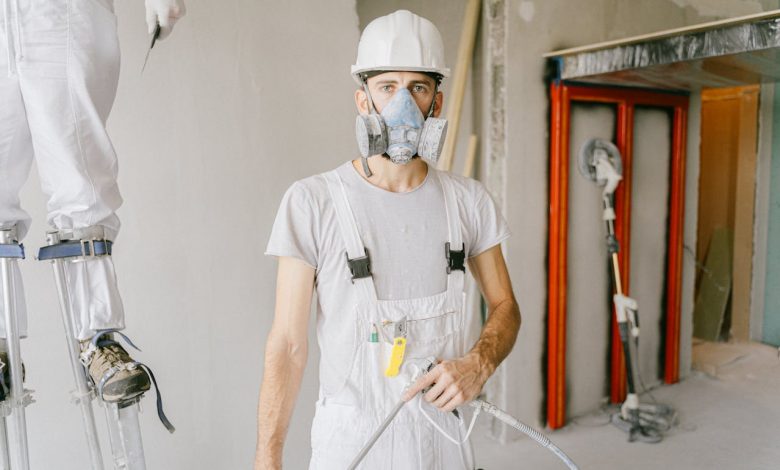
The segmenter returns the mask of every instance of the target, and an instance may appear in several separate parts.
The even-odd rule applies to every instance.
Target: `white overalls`
[[[371,275],[353,280],[358,293],[354,311],[344,313],[343,321],[333,327],[318,325],[320,344],[327,343],[323,350],[323,360],[334,364],[333,357],[342,358],[341,367],[321,368],[320,379],[323,386],[317,406],[311,433],[312,455],[310,470],[345,470],[369,438],[400,398],[405,387],[410,382],[412,370],[408,365],[412,359],[431,357],[449,359],[460,357],[465,353],[464,334],[464,270],[452,269],[448,275],[446,291],[427,297],[398,300],[379,300]],[[473,457],[469,442],[458,447],[438,433],[419,411],[419,396],[406,404],[360,465],[360,469],[385,470],[452,470],[473,468]],[[365,252],[343,182],[333,170],[326,177],[349,260],[365,257]],[[442,270],[446,273],[449,268],[444,243],[449,241],[452,250],[461,250],[463,246],[460,216],[451,182],[435,171],[443,189],[448,223],[449,240],[442,240]],[[385,377],[397,324],[405,320],[406,332],[405,365],[396,377]],[[461,440],[465,434],[465,425],[451,413],[444,413],[423,401],[422,410],[453,438]]]
[[[120,56],[116,18],[113,12],[113,0],[0,0],[0,229],[17,228],[19,240],[23,239],[30,226],[30,216],[21,208],[19,195],[35,158],[43,192],[47,199],[48,224],[58,230],[75,232],[92,227],[102,230],[106,239],[114,240],[120,227],[116,212],[122,202],[117,183],[117,157],[106,129],[106,122],[115,98],[119,75]],[[78,339],[88,339],[99,329],[124,328],[124,313],[111,257],[105,256],[66,263],[66,278],[76,322],[75,328]],[[18,267],[14,265],[15,298],[22,336],[26,336],[26,316],[21,276]],[[2,315],[0,315],[0,336],[5,336]],[[28,246],[28,259],[35,250]]]

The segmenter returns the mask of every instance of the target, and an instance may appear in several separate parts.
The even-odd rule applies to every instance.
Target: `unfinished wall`
[[[780,347],[780,292],[777,288],[780,283],[780,91],[776,85],[774,96],[773,127],[773,145],[770,168],[769,204],[768,216],[769,222],[767,239],[766,276],[766,292],[764,302],[764,315],[762,331],[763,341]]]
[[[605,243],[606,229],[602,220],[603,210],[600,187],[579,175],[577,152],[586,141],[596,137],[614,141],[614,126],[616,115],[615,106],[582,104],[574,103],[572,107],[570,140],[571,144],[568,208],[569,212],[568,239],[577,243],[570,243],[568,253],[566,347],[568,359],[576,361],[577,367],[566,367],[567,394],[567,408],[571,416],[578,416],[596,409],[608,392],[609,369],[609,349],[611,304],[608,255]],[[577,362],[576,358],[589,358]]]
[[[141,68],[148,44],[142,1],[119,1],[116,5],[123,56],[118,98],[108,125],[120,159],[120,186],[126,202],[119,213],[123,223],[114,256],[127,315],[127,332],[144,351],[137,356],[148,362],[158,376],[167,413],[179,430],[169,436],[155,417],[153,396],[145,400],[142,421],[149,468],[172,470],[251,468],[255,447],[257,401],[265,342],[273,314],[276,261],[262,255],[282,193],[294,180],[335,167],[355,155],[353,85],[349,72],[356,51],[358,28],[353,0],[271,2],[227,0],[208,2],[190,0],[188,13],[169,39],[157,44],[142,75]],[[89,462],[78,409],[69,403],[72,378],[67,361],[50,265],[29,259],[22,263],[30,315],[30,338],[23,343],[28,382],[38,401],[28,409],[32,468],[83,470]],[[307,373],[288,438],[284,468],[306,468],[309,456],[309,428],[316,392],[317,349],[312,346]],[[44,242],[44,206],[35,174],[24,190],[23,202],[36,220],[26,243],[30,251]]]
[[[638,357],[639,374],[644,385],[651,386],[658,384],[663,376],[663,340],[665,333],[664,315],[666,310],[665,304],[667,247],[670,182],[671,142],[671,124],[670,113],[666,110],[639,107],[635,112],[634,123],[634,151],[632,161],[632,192],[630,277],[629,282],[631,297],[638,301],[641,330]]]
[[[614,141],[615,107],[608,105],[586,105],[575,102],[572,106],[571,124],[569,192],[568,204],[569,232],[567,287],[567,336],[566,349],[567,411],[570,416],[579,416],[597,409],[609,394],[611,325],[612,311],[610,268],[605,242],[606,233],[601,198],[602,188],[581,176],[578,170],[578,151],[587,139],[597,137]],[[659,383],[662,371],[663,317],[665,310],[666,267],[668,219],[671,120],[668,111],[638,107],[635,112],[632,169],[632,200],[630,254],[629,293],[638,302],[642,329],[639,354],[639,371],[643,383],[649,386]]]
[[[755,209],[754,230],[754,250],[752,258],[752,276],[753,282],[750,303],[750,340],[755,341],[763,341],[763,325],[765,312],[768,242],[768,238],[771,179],[771,171],[773,148],[773,137],[775,97],[775,83],[761,83],[759,95],[758,137],[756,171]]]

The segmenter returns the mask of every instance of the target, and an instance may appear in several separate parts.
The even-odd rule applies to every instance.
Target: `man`
[[[512,349],[521,322],[500,245],[509,235],[505,222],[482,183],[438,170],[419,156],[436,160],[443,136],[440,115],[443,97],[437,86],[449,72],[444,66],[442,40],[434,24],[407,11],[398,11],[369,23],[362,35],[353,75],[361,87],[354,93],[358,111],[358,139],[364,158],[348,162],[333,171],[294,182],[283,198],[266,253],[279,257],[275,317],[267,342],[264,377],[259,400],[256,469],[280,469],[284,439],[305,366],[307,354],[307,325],[313,287],[317,289],[319,303],[317,318],[318,342],[321,350],[320,393],[311,433],[311,469],[346,469],[373,433],[399,399],[410,400],[359,466],[366,469],[473,469],[471,447],[465,443],[465,425],[452,411],[476,397],[491,374]],[[465,345],[463,293],[466,260],[489,306],[489,317],[476,344]],[[428,372],[422,370],[430,357],[441,361]],[[451,444],[445,436],[464,445]]]
[[[122,201],[116,182],[117,166],[116,155],[106,130],[106,122],[116,94],[120,57],[113,0],[5,0],[0,8],[0,134],[0,230],[7,246],[21,241],[29,229],[30,217],[20,206],[19,193],[27,178],[34,156],[47,202],[48,221],[64,243],[46,248],[39,257],[67,258],[65,283],[74,317],[74,329],[83,351],[82,358],[94,383],[101,384],[102,398],[109,402],[119,402],[141,394],[150,388],[149,375],[141,368],[137,367],[123,347],[111,340],[91,341],[95,336],[124,328],[124,313],[111,258],[111,242],[119,231],[120,223],[115,213]],[[159,25],[161,38],[165,38],[185,11],[182,0],[145,0],[150,34]],[[27,336],[23,282],[14,262],[12,300],[20,317],[20,336]],[[5,325],[0,314],[0,362],[7,363]],[[76,256],[69,250],[81,243],[88,256]],[[3,372],[8,380],[8,366]]]

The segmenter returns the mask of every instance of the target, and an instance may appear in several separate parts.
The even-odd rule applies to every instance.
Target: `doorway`
[[[694,335],[702,339],[713,341],[733,339],[743,341],[750,340],[750,302],[751,298],[757,151],[759,84],[741,87],[706,89],[702,91],[700,165],[696,257],[698,265],[695,296]]]

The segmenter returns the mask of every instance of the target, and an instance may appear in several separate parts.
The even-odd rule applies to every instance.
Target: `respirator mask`
[[[426,118],[422,113],[408,90],[404,88],[398,90],[380,113],[376,112],[367,86],[364,81],[364,88],[369,104],[370,114],[356,116],[356,135],[360,153],[364,158],[379,154],[387,154],[395,164],[407,164],[416,154],[434,164],[438,161],[446,135],[447,120],[433,117],[436,96],[438,89],[438,83],[434,91],[434,98]]]

